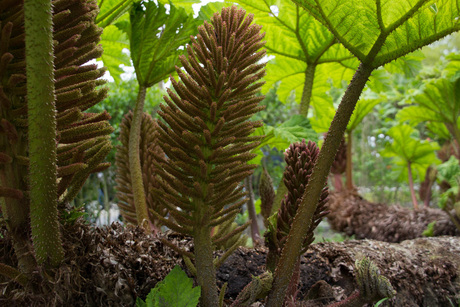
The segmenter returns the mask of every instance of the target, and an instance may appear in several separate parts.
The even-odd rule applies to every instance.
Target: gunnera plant
[[[102,30],[93,23],[98,10],[96,0],[52,0],[52,30],[51,62],[46,62],[40,54],[35,56],[26,50],[26,39],[44,31],[45,27],[33,28],[28,20],[26,27],[33,31],[25,35],[24,28],[24,1],[0,1],[1,40],[0,45],[0,101],[1,105],[0,122],[0,196],[4,197],[1,205],[3,217],[12,240],[18,263],[18,270],[26,280],[37,270],[37,264],[57,266],[64,256],[59,242],[45,234],[55,231],[59,237],[58,217],[63,215],[63,211],[70,210],[68,205],[78,192],[90,173],[101,171],[110,165],[102,161],[111,149],[109,135],[113,130],[108,123],[109,113],[84,113],[88,109],[106,97],[106,89],[96,89],[106,81],[99,80],[106,70],[88,62],[102,55],[102,48],[97,46]],[[50,67],[51,85],[40,89],[52,100],[40,111],[40,105],[31,106],[38,93],[31,91],[43,81],[28,69],[26,78],[26,67],[37,61],[45,61]],[[32,178],[31,173],[40,163],[40,150],[52,160],[52,169],[46,169]],[[53,178],[49,190],[44,190],[42,177]],[[49,137],[37,134],[37,129],[48,129],[54,127]],[[43,198],[38,197],[42,192],[52,196],[52,203],[43,203]],[[0,274],[16,269],[2,266]],[[34,14],[34,6],[27,6],[28,13]],[[49,144],[54,147],[48,154]],[[43,121],[42,126],[36,124]]]
[[[268,229],[265,235],[267,244],[269,251],[267,255],[266,266],[269,271],[274,272],[283,248],[286,241],[293,221],[296,214],[312,172],[315,163],[319,153],[319,149],[315,143],[310,141],[307,144],[304,139],[302,142],[291,144],[285,154],[286,167],[284,172],[283,179],[284,183],[288,190],[282,202],[277,215],[273,216],[269,222]],[[328,198],[328,189],[325,182],[311,225],[302,247],[301,255],[306,251],[308,247],[314,240],[314,230],[328,212],[326,206]],[[299,256],[286,297],[289,298],[295,295],[300,275],[300,258]]]
[[[158,143],[168,158],[159,155],[155,156],[157,162],[160,188],[155,190],[162,205],[168,209],[169,216],[165,219],[160,212],[153,211],[157,218],[165,225],[173,230],[194,237],[194,252],[179,250],[183,255],[193,260],[198,282],[202,290],[202,306],[218,306],[218,293],[216,283],[215,269],[229,254],[235,247],[230,248],[220,259],[214,259],[213,254],[214,246],[243,231],[246,226],[241,226],[223,236],[219,236],[220,232],[212,232],[212,228],[235,218],[241,207],[247,201],[241,181],[251,174],[256,166],[247,164],[255,155],[250,152],[259,144],[260,137],[249,136],[262,123],[250,121],[250,117],[263,108],[259,104],[263,97],[255,95],[264,83],[259,81],[265,74],[264,63],[258,63],[265,56],[265,51],[259,50],[264,44],[260,26],[251,23],[254,16],[234,7],[222,9],[221,13],[214,14],[210,23],[206,22],[198,28],[199,33],[187,47],[187,56],[180,56],[185,71],[176,68],[180,81],[170,79],[175,91],[168,89],[168,96],[163,97],[166,103],[158,113],[162,119],[158,121]]]
[[[159,231],[160,226],[157,220],[150,210],[154,210],[160,215],[165,216],[167,212],[164,206],[162,206],[154,196],[153,189],[159,187],[158,180],[160,179],[156,176],[157,170],[153,162],[155,151],[159,157],[165,155],[157,143],[157,124],[150,115],[144,112],[142,118],[140,133],[139,153],[141,165],[143,183],[147,206],[149,209],[149,218],[150,228],[155,232]],[[116,188],[117,192],[116,195],[119,201],[118,205],[121,214],[126,222],[136,225],[138,225],[137,220],[136,208],[134,202],[131,174],[129,164],[129,137],[132,123],[133,113],[129,112],[123,119],[120,125],[120,138],[121,145],[117,147],[117,152],[115,158],[116,168],[117,168],[115,180],[117,184]]]

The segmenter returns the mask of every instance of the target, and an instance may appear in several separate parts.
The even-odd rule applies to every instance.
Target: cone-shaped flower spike
[[[220,237],[211,231],[213,227],[235,218],[241,207],[246,201],[241,181],[252,173],[255,166],[246,163],[255,156],[249,152],[258,145],[259,137],[249,137],[255,128],[263,123],[248,121],[251,116],[263,108],[257,104],[264,98],[256,95],[263,83],[258,81],[265,75],[264,64],[259,63],[266,53],[259,50],[264,44],[260,26],[252,24],[252,15],[245,16],[245,11],[232,7],[223,9],[220,14],[215,14],[210,22],[198,27],[199,33],[187,48],[188,55],[179,57],[186,71],[176,68],[181,81],[171,80],[175,91],[168,90],[169,97],[165,97],[166,104],[161,106],[159,126],[159,144],[168,158],[157,156],[161,188],[157,190],[161,202],[169,211],[169,218],[165,219],[161,214],[155,214],[163,224],[176,231],[193,236],[195,247],[194,253],[184,252],[187,257],[194,258],[198,281],[202,289],[202,306],[219,306],[215,278],[215,267],[212,253],[214,244],[226,240],[234,234],[242,231],[244,227],[237,228],[233,233]]]

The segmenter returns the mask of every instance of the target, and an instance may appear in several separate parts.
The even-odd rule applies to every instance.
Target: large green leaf
[[[101,59],[108,70],[110,74],[114,79],[117,84],[120,80],[120,74],[124,72],[120,65],[123,64],[127,66],[131,66],[129,56],[123,52],[123,49],[129,49],[129,41],[125,33],[118,28],[114,25],[108,25],[104,30],[101,36],[101,43],[104,51],[101,57]]]
[[[325,92],[331,87],[326,81],[332,80],[337,82],[343,78],[351,78],[352,69],[356,68],[357,62],[345,48],[339,44],[328,30],[298,6],[288,0],[237,0],[241,5],[250,12],[255,14],[255,22],[263,26],[266,36],[266,48],[269,55],[277,56],[275,60],[271,60],[267,66],[266,84],[263,88],[263,92],[267,92],[275,83],[281,81],[278,93],[281,101],[285,102],[293,90],[296,101],[300,102],[304,87],[307,64],[316,66],[311,100],[313,104],[318,99],[324,99]]]
[[[193,14],[194,13],[192,5],[195,4],[200,3],[200,0],[160,0],[160,2],[169,3],[170,3],[177,7],[181,7],[184,8],[188,15],[189,14]]]
[[[314,103],[314,116],[309,119],[313,128],[317,133],[324,133],[328,131],[336,111],[332,102],[332,101],[323,100],[323,101]]]
[[[388,1],[372,0],[292,0],[308,11],[332,32],[338,40],[362,62],[374,67],[378,67],[439,39],[451,33],[460,29],[459,11],[460,7],[459,0],[442,0],[438,1],[422,0]]]
[[[460,77],[460,54],[454,53],[446,57],[449,61],[445,68],[444,67],[443,76],[450,78],[456,79]]]
[[[100,10],[95,22],[99,26],[104,28],[111,24],[123,15],[129,11],[135,0],[98,0],[98,5]]]
[[[446,78],[441,78],[439,79],[431,80],[426,83],[421,93],[413,97],[413,102],[415,105],[404,108],[397,114],[397,118],[402,121],[408,121],[415,124],[422,122],[436,123],[443,124],[451,134],[455,134],[454,129],[460,130],[460,79],[451,80]],[[440,128],[437,125],[433,128]]]
[[[223,9],[222,8],[230,6],[230,4],[226,4],[223,2],[211,2],[201,7],[197,18],[200,20],[204,20],[209,21],[214,14],[221,11]]]
[[[320,104],[315,104],[315,115],[310,119],[313,129],[318,133],[324,133],[328,131],[336,111],[333,104],[326,101]],[[363,99],[359,100],[347,126],[347,131],[352,131],[361,123],[365,116],[371,112],[376,105],[383,101],[379,98],[377,99]]]
[[[352,131],[361,123],[365,116],[371,112],[375,106],[381,102],[382,102],[382,99],[378,98],[376,99],[363,99],[359,100],[355,108],[353,113],[347,126],[347,131]]]
[[[187,14],[183,8],[177,8],[170,3],[169,14],[166,13],[166,7],[160,3],[159,6],[153,2],[147,2],[142,4],[135,3],[130,13],[130,28],[126,28],[130,41],[130,47],[131,55],[139,84],[149,87],[159,82],[175,71],[175,65],[179,64],[178,56],[184,53],[184,48],[180,49],[180,47],[185,45],[190,39],[190,35],[194,34],[200,21],[195,20],[192,15]]]
[[[402,124],[391,128],[386,134],[392,138],[392,142],[386,144],[385,149],[379,152],[384,156],[392,158],[397,168],[401,173],[401,178],[399,179],[407,178],[407,172],[408,164],[410,163],[418,178],[423,179],[426,169],[431,165],[440,163],[434,152],[440,148],[438,144],[434,142],[423,141],[413,136],[417,135],[417,131],[408,125]]]

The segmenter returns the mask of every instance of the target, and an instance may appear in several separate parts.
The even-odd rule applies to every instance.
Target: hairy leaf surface
[[[98,16],[96,18],[95,22],[99,26],[104,28],[111,24],[116,20],[129,11],[135,0],[98,0],[99,12]]]
[[[299,4],[308,11],[332,32],[340,42],[356,56],[361,62],[369,64],[373,67],[378,67],[439,39],[451,33],[460,29],[459,11],[460,7],[458,0],[443,0],[434,2],[427,0],[388,1],[372,0],[355,1],[351,0],[293,0],[293,2]]]
[[[101,59],[108,70],[110,74],[114,79],[117,84],[120,80],[120,75],[125,71],[119,66],[122,64],[126,66],[130,66],[130,60],[129,56],[125,53],[123,53],[123,49],[129,49],[129,41],[124,32],[120,30],[117,26],[113,25],[108,25],[104,30],[101,36],[101,43],[103,47],[104,52],[101,57]]]
[[[194,34],[195,30],[199,23],[182,8],[177,8],[170,4],[169,14],[166,14],[166,9],[164,5],[158,5],[153,2],[140,4],[135,4],[130,14],[131,25],[126,30],[130,39],[131,55],[139,84],[149,87],[161,81],[175,71],[175,65],[180,64],[178,56],[184,53],[184,49],[178,49],[190,40],[190,35]]]
[[[275,60],[271,60],[267,66],[267,76],[263,91],[267,92],[275,83],[281,81],[278,93],[280,100],[284,102],[294,90],[296,102],[300,102],[305,81],[305,72],[308,64],[317,65],[314,78],[312,101],[313,105],[317,100],[326,99],[325,93],[331,86],[326,82],[330,79],[337,81],[350,78],[353,69],[357,67],[357,62],[343,46],[337,43],[332,33],[297,5],[287,0],[270,1],[258,0],[240,0],[239,3],[248,10],[255,14],[255,21],[263,26],[266,36],[268,54],[277,56]]]

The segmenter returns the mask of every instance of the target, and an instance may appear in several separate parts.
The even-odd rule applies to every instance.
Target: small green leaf
[[[282,140],[288,143],[287,147],[281,148],[277,148],[284,150],[289,146],[289,144],[302,141],[302,139],[309,140],[316,142],[318,138],[317,134],[314,132],[308,119],[301,115],[293,115],[290,119],[274,129],[274,138],[280,141]]]
[[[157,284],[150,292],[147,297],[145,302],[141,299],[137,297],[136,304],[137,307],[191,307],[197,306],[201,293],[201,286],[193,287],[193,280],[186,275],[179,266],[176,265],[165,278],[165,279]]]
[[[429,223],[426,228],[422,233],[423,236],[428,237],[433,237],[434,235],[434,227],[436,223],[436,221],[432,221],[434,222]]]

